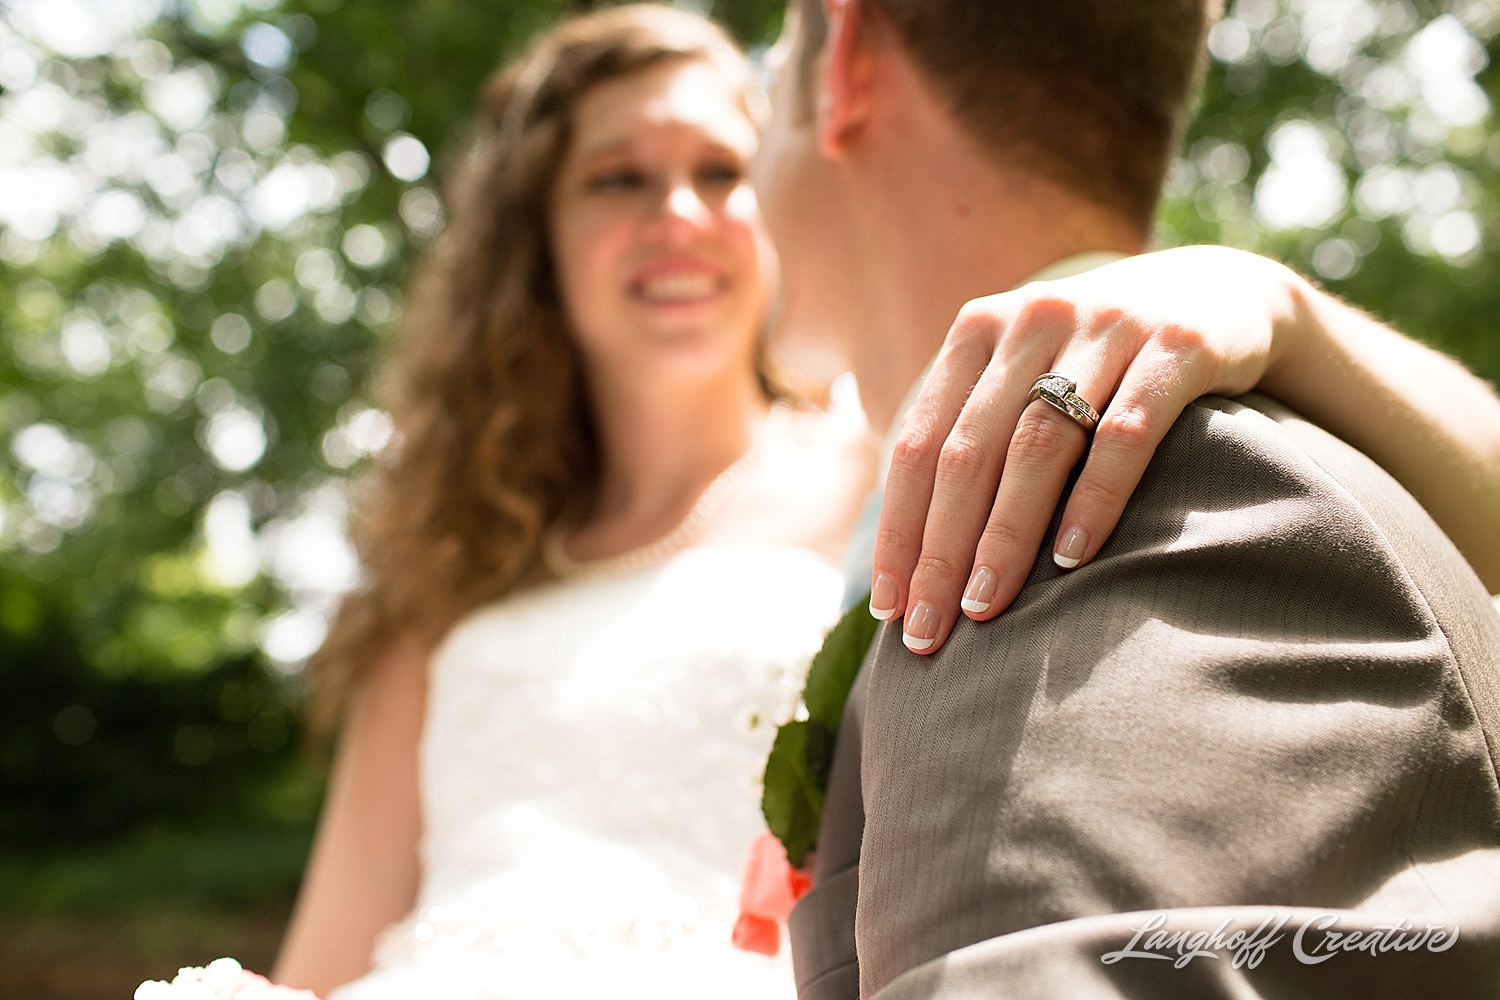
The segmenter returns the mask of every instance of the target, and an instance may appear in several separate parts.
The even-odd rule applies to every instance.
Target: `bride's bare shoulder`
[[[740,496],[734,519],[743,531],[757,539],[812,548],[838,562],[874,481],[877,449],[861,414],[801,407],[790,410],[775,429],[754,475]]]
[[[789,465],[794,462],[819,464],[828,467],[842,483],[847,483],[862,496],[867,493],[874,479],[878,448],[878,443],[871,433],[862,413],[821,409],[805,406],[792,410],[787,416],[783,447],[778,452],[780,459]]]

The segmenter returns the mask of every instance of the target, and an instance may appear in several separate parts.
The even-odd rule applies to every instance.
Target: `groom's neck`
[[[851,340],[854,367],[871,425],[880,430],[890,425],[904,397],[942,344],[961,306],[971,299],[1011,289],[1049,265],[1077,253],[1100,250],[1134,253],[1143,249],[1143,236],[1135,226],[1054,184],[999,167],[951,128],[935,128],[920,136],[895,137],[886,148],[873,144],[858,161],[847,164],[852,193],[856,201],[851,246],[864,290]]]

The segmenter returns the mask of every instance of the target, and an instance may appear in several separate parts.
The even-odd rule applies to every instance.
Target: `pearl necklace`
[[[576,560],[566,552],[566,536],[557,527],[550,528],[542,535],[541,558],[546,570],[559,579],[594,579],[625,574],[658,562],[688,547],[743,479],[764,448],[773,422],[783,419],[790,409],[783,401],[773,406],[748,449],[705,488],[685,517],[668,533],[645,545],[611,556],[589,560]]]

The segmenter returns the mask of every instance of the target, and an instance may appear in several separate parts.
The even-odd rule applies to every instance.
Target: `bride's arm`
[[[384,927],[408,914],[415,901],[420,874],[418,848],[421,827],[418,788],[418,748],[425,712],[427,653],[414,641],[401,641],[369,671],[353,695],[344,722],[328,792],[309,863],[272,978],[276,983],[311,989],[321,996],[369,971],[374,938]]]
[[[1500,594],[1500,400],[1492,387],[1449,357],[1409,339],[1292,275],[1296,308],[1281,339],[1289,348],[1268,370],[1256,389],[1287,403],[1377,461],[1417,499],[1456,544],[1491,591]]]
[[[1078,392],[1102,413],[1084,469],[1065,509],[1055,555],[1060,566],[1080,565],[1094,557],[1109,536],[1161,438],[1190,401],[1208,393],[1235,395],[1256,388],[1289,404],[1375,459],[1425,505],[1493,591],[1500,585],[1500,396],[1457,363],[1392,331],[1316,288],[1286,267],[1254,254],[1218,247],[1187,247],[1134,257],[1072,278],[1038,283],[968,304],[953,327],[902,432],[890,470],[875,562],[874,603],[938,628],[932,651],[940,647],[960,612],[984,621],[1009,607],[1028,574],[1071,469],[1086,448],[1084,431],[1045,405],[1025,405],[1030,384],[1045,371],[1058,371],[1079,382]]]

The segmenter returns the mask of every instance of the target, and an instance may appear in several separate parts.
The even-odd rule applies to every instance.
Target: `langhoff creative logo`
[[[1256,928],[1228,930],[1232,921],[1227,918],[1212,930],[1169,930],[1167,913],[1156,913],[1137,929],[1125,948],[1101,955],[1103,964],[1114,964],[1125,959],[1171,960],[1174,968],[1183,968],[1196,958],[1231,958],[1232,968],[1257,968],[1268,951],[1290,937],[1295,959],[1307,965],[1321,964],[1343,953],[1363,952],[1372,955],[1401,951],[1447,952],[1459,939],[1459,927],[1430,924],[1417,927],[1407,918],[1352,930],[1339,930],[1339,913],[1323,912],[1304,919],[1292,926],[1293,913],[1270,914]]]

